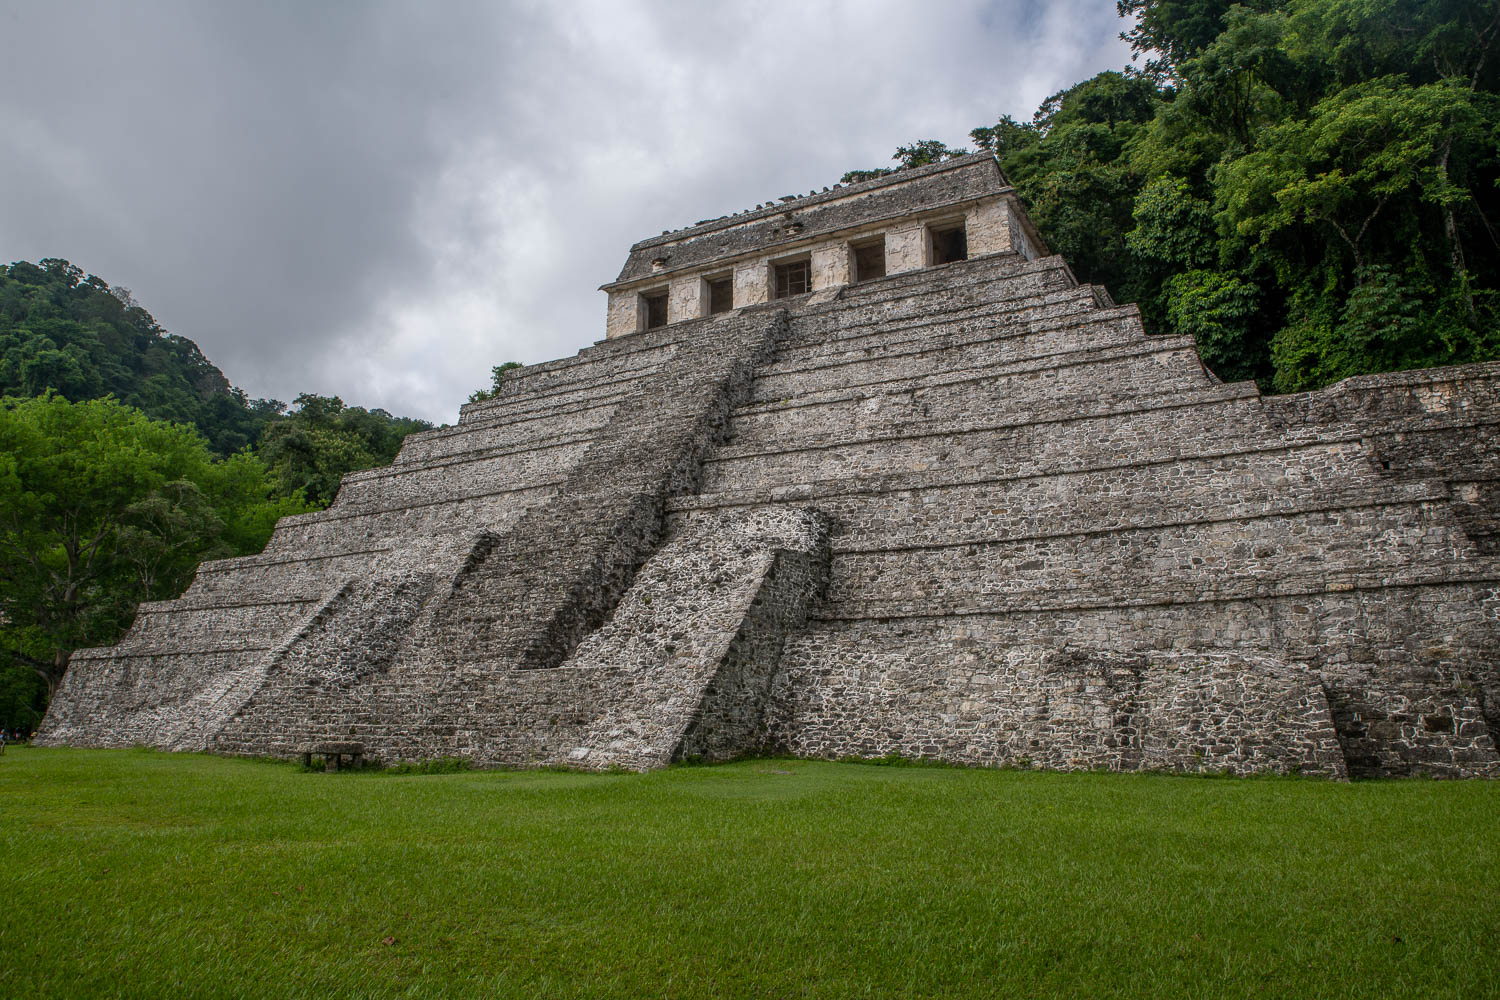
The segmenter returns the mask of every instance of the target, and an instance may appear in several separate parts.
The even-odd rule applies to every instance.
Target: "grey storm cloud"
[[[886,164],[895,145],[930,136],[959,145],[969,129],[1006,113],[1025,119],[1046,95],[1129,59],[1112,0],[1027,3],[761,0],[755,3],[611,2],[411,3],[141,3],[0,4],[0,258],[62,257],[132,291],[166,328],[192,339],[249,394],[289,400],[301,391],[341,395],[346,401],[445,422],[497,362],[562,357],[602,337],[604,301],[596,286],[613,278],[631,241],[834,182],[845,170]]]

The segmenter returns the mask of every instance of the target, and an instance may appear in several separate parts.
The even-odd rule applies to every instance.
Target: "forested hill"
[[[1138,65],[1098,75],[1047,98],[1028,123],[1004,117],[971,130],[971,143],[996,154],[1052,250],[1067,259],[1082,280],[1106,284],[1119,301],[1138,302],[1151,329],[1193,336],[1206,363],[1225,380],[1256,379],[1268,392],[1309,390],[1355,374],[1496,359],[1500,346],[1500,5],[1491,0],[1118,0],[1123,36],[1132,46]],[[901,169],[931,163],[969,151],[929,138],[896,150]],[[845,174],[851,181],[891,171],[878,168]]]
[[[247,398],[188,338],[166,332],[128,293],[60,258],[0,265],[0,397],[31,398],[50,392],[76,403],[110,396],[152,419],[189,425],[206,439],[212,452],[223,459],[249,446],[268,469],[281,495],[298,494],[316,508],[330,503],[343,473],[390,463],[407,433],[432,426],[424,421],[394,416],[383,410],[348,406],[338,397],[299,394],[290,410],[282,401]]]
[[[73,402],[112,396],[156,419],[192,424],[219,455],[226,455],[258,441],[265,426],[285,408],[274,401],[248,400],[203,354],[192,340],[166,332],[129,294],[61,259],[46,259],[36,264],[23,261],[0,267],[0,396],[32,397],[51,389]]]

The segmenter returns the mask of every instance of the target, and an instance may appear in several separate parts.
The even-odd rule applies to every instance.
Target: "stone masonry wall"
[[[1167,653],[1134,656],[1021,646],[991,651],[981,639],[967,636],[920,653],[873,645],[853,661],[816,655],[816,635],[809,635],[791,652],[775,684],[770,745],[790,753],[820,756],[878,756],[889,754],[981,765],[1033,766],[1065,770],[1088,769],[1305,773],[1342,778],[1347,773],[1329,707],[1316,677],[1304,667],[1222,653],[1202,656]],[[826,663],[839,664],[830,677]]]
[[[1497,563],[1461,496],[1454,457],[1494,453],[1492,368],[1374,378],[1299,400],[1262,400],[1253,385],[1224,385],[1203,369],[1189,341],[1145,335],[1135,311],[1077,287],[1061,262],[998,258],[901,275],[844,290],[838,301],[794,310],[790,339],[731,420],[729,443],[707,464],[702,493],[676,501],[673,516],[791,502],[818,507],[835,522],[828,598],[786,645],[769,717],[773,746],[824,756],[903,754],[973,762],[1128,768],[1291,770],[1337,775],[1496,774]],[[1371,443],[1407,441],[1406,473],[1382,465]]]
[[[609,622],[583,642],[558,674],[575,671],[610,677],[617,688],[594,719],[583,726],[564,755],[557,753],[555,733],[535,752],[544,762],[584,766],[653,767],[684,756],[723,760],[763,748],[770,683],[777,669],[785,636],[802,625],[808,604],[819,595],[827,574],[827,519],[814,510],[773,508],[751,514],[737,513],[700,518],[680,531],[649,562]],[[505,741],[512,755],[516,741]]]

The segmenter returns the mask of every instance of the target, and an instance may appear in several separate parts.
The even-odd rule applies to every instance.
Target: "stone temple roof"
[[[895,172],[889,175],[778,201],[634,243],[617,279],[604,287],[702,266],[717,259],[803,242],[811,237],[988,197],[1013,190],[990,153],[977,153],[927,166]]]

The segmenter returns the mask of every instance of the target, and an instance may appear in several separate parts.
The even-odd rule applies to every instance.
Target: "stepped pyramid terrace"
[[[181,599],[145,605],[118,646],[76,652],[39,737],[46,744],[153,747],[288,757],[319,741],[345,741],[382,762],[460,756],[482,765],[654,768],[678,759],[780,753],[832,758],[898,755],[976,765],[1306,773],[1338,778],[1393,775],[1500,776],[1494,733],[1500,722],[1500,364],[1353,378],[1319,392],[1273,398],[1205,370],[1190,338],[1158,335],[1048,252],[993,158],[982,153],[775,203],[636,243],[607,292],[605,338],[575,356],[513,371],[496,398],[464,406],[458,424],[410,436],[393,466],[349,475],[329,510],[283,519],[262,555],[204,564]]]

